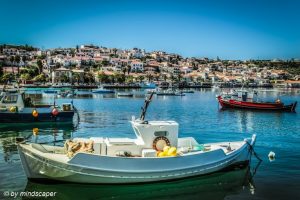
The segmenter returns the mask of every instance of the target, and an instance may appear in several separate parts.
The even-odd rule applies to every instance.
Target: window
[[[158,137],[159,136],[168,136],[169,133],[166,131],[157,131],[153,134]]]
[[[3,102],[1,103],[17,103],[18,97],[18,95],[8,95],[10,96],[6,96],[3,98]]]

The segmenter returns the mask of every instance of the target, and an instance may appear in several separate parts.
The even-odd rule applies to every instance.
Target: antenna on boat
[[[140,120],[143,121],[144,121],[147,110],[148,107],[150,103],[153,96],[154,92],[152,92],[149,97],[145,99],[144,106],[140,109],[142,109],[142,112],[140,116]]]

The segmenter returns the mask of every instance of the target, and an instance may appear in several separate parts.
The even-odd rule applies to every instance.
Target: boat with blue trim
[[[55,104],[51,105],[44,105],[34,104],[30,97],[25,97],[25,92],[16,91],[3,91],[0,96],[0,123],[18,123],[41,122],[72,122],[74,114],[75,108],[72,103],[64,103],[60,106]]]

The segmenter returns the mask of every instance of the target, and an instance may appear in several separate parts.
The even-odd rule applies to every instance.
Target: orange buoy
[[[36,118],[37,118],[39,114],[37,110],[35,108],[32,112],[32,116]]]
[[[54,108],[53,108],[52,112],[51,112],[53,116],[57,116],[59,113],[58,109]]]

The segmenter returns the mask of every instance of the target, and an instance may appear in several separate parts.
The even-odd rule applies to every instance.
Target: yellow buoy
[[[172,147],[168,150],[167,155],[168,156],[176,156],[177,155],[177,151],[176,147]]]
[[[16,106],[11,106],[9,110],[11,111],[9,112],[16,112]]]
[[[36,135],[34,136],[38,135],[39,129],[37,128],[33,128],[33,135]]]
[[[36,118],[36,116],[37,118],[39,114],[37,110],[35,108],[32,112],[32,116]]]
[[[163,148],[163,152],[168,152],[171,147],[170,146],[166,146]]]
[[[160,152],[158,155],[158,157],[165,157],[166,155],[166,153],[164,152]]]

